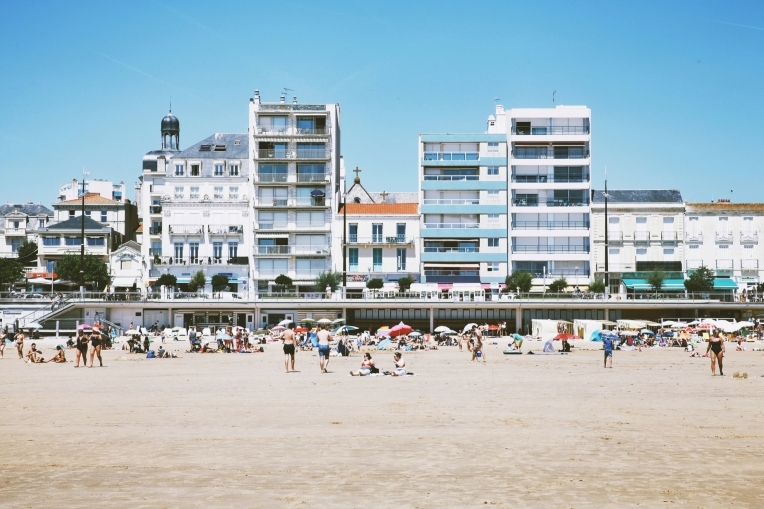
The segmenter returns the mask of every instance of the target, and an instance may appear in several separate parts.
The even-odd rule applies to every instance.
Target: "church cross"
[[[361,170],[357,167],[356,168],[356,169],[352,171],[355,173],[356,173],[356,177],[358,177],[358,174],[363,171]]]
[[[381,196],[384,203],[386,201],[386,197],[390,194],[385,191],[384,191],[380,193]]]

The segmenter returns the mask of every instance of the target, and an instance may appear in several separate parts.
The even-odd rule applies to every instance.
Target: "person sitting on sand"
[[[55,356],[47,361],[46,362],[62,363],[66,363],[65,353],[64,349],[62,345],[57,345],[56,348],[57,352]]]
[[[156,356],[158,358],[169,358],[169,352],[166,350],[164,350],[163,346],[160,346]]]
[[[361,367],[358,371],[350,371],[350,376],[369,376],[375,368],[372,358],[370,353],[365,353],[364,356]]]
[[[742,343],[743,343],[743,338],[740,336],[737,337],[737,342],[736,351],[745,351],[745,348]]]
[[[550,339],[544,343],[543,350],[544,353],[554,353],[555,351],[553,345],[553,341],[554,340]]]
[[[399,352],[394,353],[394,360],[395,370],[389,373],[392,376],[406,376],[405,362],[402,358],[402,354]]]
[[[27,360],[32,363],[43,363],[44,361],[40,351],[36,349],[36,344],[32,342],[31,347],[26,356]]]

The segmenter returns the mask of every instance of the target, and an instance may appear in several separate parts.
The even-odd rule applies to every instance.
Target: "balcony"
[[[424,161],[479,161],[479,152],[424,152]]]
[[[425,253],[479,253],[481,248],[477,247],[425,247],[423,251]]]
[[[618,272],[632,272],[636,271],[635,263],[608,263],[608,271],[613,273]],[[604,263],[597,263],[596,266],[596,272],[605,272],[605,267]]]
[[[160,205],[151,205],[149,208],[150,214],[161,214],[162,212],[162,206]]]
[[[296,229],[311,230],[328,229],[330,225],[325,222],[318,223],[314,222],[309,222],[299,221],[295,223]]]
[[[732,259],[716,259],[716,267],[717,271],[732,271],[734,268],[734,263]]]
[[[208,225],[208,233],[212,236],[230,236],[228,235],[237,236],[243,234],[243,225]]]
[[[516,159],[584,159],[589,157],[589,151],[583,146],[562,147],[558,146],[552,147],[545,146],[543,147],[514,147],[512,153],[512,157]]]
[[[590,228],[589,222],[563,221],[515,221],[512,225],[512,229],[521,230],[557,230],[586,230]]]
[[[678,235],[676,231],[662,231],[661,234],[661,241],[664,243],[676,243],[678,239]]]
[[[290,135],[291,131],[290,127],[286,126],[257,126],[257,135],[279,136],[283,136]]]
[[[480,223],[425,223],[424,226],[425,229],[471,229],[480,227]]]
[[[589,127],[583,126],[533,126],[529,127],[516,127],[512,128],[512,135],[526,135],[530,136],[541,135],[589,135]]]
[[[481,204],[479,199],[424,199],[423,202],[424,205],[479,205]]]
[[[519,245],[517,246],[513,246],[513,253],[535,253],[558,254],[581,253],[589,253],[589,248],[586,246],[568,246],[570,245],[558,246],[551,245],[543,246],[537,246]]]
[[[300,255],[330,255],[330,247],[327,245],[293,245],[295,246],[290,246],[293,254]]]
[[[5,229],[5,235],[8,236],[26,236],[27,232],[27,231],[26,227],[18,227],[16,228],[12,227],[8,227],[6,228]]]
[[[298,270],[295,272],[296,278],[301,279],[314,279],[321,275],[326,270],[324,269],[317,270],[313,269],[314,270]]]
[[[289,228],[288,222],[265,222],[256,224],[256,229],[261,230],[285,230]]]
[[[758,231],[740,231],[740,243],[758,243]]]
[[[288,178],[287,173],[266,173],[258,172],[257,175],[258,183],[286,183]]]
[[[212,266],[239,266],[248,265],[249,261],[248,257],[225,258],[219,257],[220,258],[201,256],[203,257],[190,258],[182,258],[168,257],[160,260],[160,265],[175,266],[199,267]]]
[[[162,257],[162,250],[161,248],[157,249],[151,248],[149,250],[149,255],[153,257],[154,256]]]
[[[456,282],[468,283],[472,282],[476,283],[480,283],[480,275],[478,270],[441,269],[425,269],[424,274],[426,282],[433,283],[458,283]]]
[[[718,242],[722,243],[729,242],[729,243],[733,242],[733,235],[731,231],[726,231],[728,232],[716,232],[715,235],[715,241]]]
[[[757,271],[759,267],[758,260],[756,259],[745,259],[741,260],[741,270],[746,271]]]
[[[607,231],[607,238],[608,244],[619,244],[623,243],[623,231]],[[603,231],[602,240],[604,241],[605,236]]]
[[[150,226],[149,231],[150,235],[161,235],[163,229],[161,225],[157,226]]]
[[[201,235],[203,232],[203,225],[170,225],[168,228],[170,235]]]
[[[424,175],[423,180],[428,181],[479,181],[479,175]]]
[[[314,196],[310,197],[297,197],[290,200],[293,206],[298,207],[326,207],[330,205],[330,201],[327,197],[323,196]]]
[[[303,183],[324,182],[329,181],[330,173],[297,173],[297,183]]]
[[[646,231],[635,231],[634,234],[634,242],[637,243],[649,243],[650,241],[650,232]]]
[[[256,251],[258,255],[291,255],[292,251],[291,246],[282,245],[278,246],[270,245],[272,246],[264,246],[260,245],[262,246],[257,246],[257,251]]]
[[[538,199],[516,199],[512,201],[512,205],[518,207],[536,207],[540,206],[553,207],[566,207],[589,206],[589,199],[571,200],[570,199],[564,200],[555,199],[538,202]]]
[[[294,152],[288,150],[282,149],[262,149],[260,150],[255,150],[255,159],[270,159],[283,160],[294,159]]]
[[[294,130],[294,134],[297,136],[329,136],[331,133],[331,127],[309,128],[304,128],[296,127]]]
[[[686,235],[686,241],[689,242],[703,242],[703,233],[699,231],[700,232],[687,232]]]
[[[299,147],[296,151],[296,159],[304,160],[307,159],[329,159],[331,156],[331,151],[327,149],[299,149]]]
[[[415,241],[412,239],[406,239],[404,235],[396,236],[388,236],[384,237],[381,235],[374,235],[371,237],[359,237],[351,233],[348,237],[348,244],[377,244],[400,245],[412,245]]]
[[[518,175],[512,174],[512,182],[519,183],[584,183],[589,182],[589,175],[581,176],[565,176],[543,175]]]
[[[688,259],[686,263],[686,269],[689,270],[696,270],[702,266],[704,265],[702,259]]]

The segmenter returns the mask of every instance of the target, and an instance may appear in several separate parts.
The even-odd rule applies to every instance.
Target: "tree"
[[[99,256],[86,254],[84,257],[84,278],[80,273],[80,255],[65,255],[61,260],[57,262],[55,270],[58,277],[62,279],[85,284],[92,283],[95,288],[101,288],[110,282],[110,278],[106,263]]]
[[[18,258],[20,262],[24,265],[29,267],[36,265],[36,260],[38,252],[38,245],[33,241],[26,240],[18,247]]]
[[[217,274],[211,277],[211,281],[213,292],[224,291],[228,287],[229,281],[228,276],[221,274]]]
[[[692,273],[684,283],[686,290],[690,292],[707,292],[713,290],[714,286],[714,272],[705,266],[701,266]]]
[[[24,272],[22,263],[13,258],[0,258],[0,288],[6,290],[8,286],[23,278]]]
[[[275,278],[274,282],[278,285],[280,291],[284,291],[286,287],[290,287],[294,284],[291,278],[283,274],[281,274]]]
[[[378,290],[383,288],[384,287],[384,283],[382,279],[378,278],[374,278],[369,280],[366,284],[366,288],[372,290]]]
[[[196,292],[200,290],[203,290],[206,284],[206,277],[203,271],[199,270],[193,275],[188,284],[188,287],[191,292]]]
[[[332,271],[328,271],[320,273],[315,280],[315,285],[318,291],[324,291],[326,287],[330,288],[332,292],[336,291],[340,285],[342,281],[342,276],[340,273]]]
[[[512,274],[506,277],[505,281],[508,291],[513,291],[520,287],[520,292],[529,292],[531,288],[533,276],[529,272],[523,271],[514,271]]]
[[[589,286],[589,291],[596,294],[601,294],[605,293],[605,285],[604,280],[600,279],[599,280],[592,282]]]
[[[177,277],[173,275],[169,274],[163,274],[156,280],[155,285],[157,287],[165,286],[168,287],[177,287]]]
[[[665,272],[658,270],[654,270],[648,274],[647,282],[653,289],[656,293],[660,291],[663,285],[665,278]]]
[[[549,288],[550,292],[555,293],[562,293],[568,287],[568,283],[565,277],[560,277],[559,279],[555,280],[551,283],[550,282]]]
[[[408,276],[404,276],[406,277],[401,278],[398,280],[399,290],[401,292],[405,292],[409,291],[410,287],[414,283],[414,279]]]

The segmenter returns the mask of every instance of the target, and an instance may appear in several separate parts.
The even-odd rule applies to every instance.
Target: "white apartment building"
[[[25,241],[40,243],[38,237],[39,230],[45,227],[53,221],[54,212],[44,206],[29,202],[25,204],[18,203],[14,204],[7,203],[0,206],[0,257],[6,258],[11,257],[16,257],[20,245]]]
[[[755,286],[762,281],[762,262],[764,255],[759,240],[759,231],[764,230],[764,203],[731,203],[728,199],[709,203],[687,203],[685,212],[686,270],[691,271],[701,266],[705,266],[714,271],[719,278],[726,277],[732,279],[741,290]]]
[[[114,200],[93,192],[86,192],[84,199],[85,203],[85,216],[111,228],[122,236],[124,241],[135,240],[136,231],[138,227],[138,211],[136,206],[126,199]],[[58,201],[52,205],[55,213],[55,222],[62,222],[75,217],[79,217],[82,213],[82,197]]]
[[[269,293],[276,277],[283,274],[291,278],[297,289],[311,287],[319,274],[331,269],[333,215],[340,193],[340,110],[338,104],[300,104],[294,97],[290,104],[282,94],[279,102],[263,102],[257,89],[249,104],[249,123],[251,136],[250,157],[254,165],[251,173],[254,196],[254,248],[253,276],[259,293]]]
[[[605,196],[603,190],[593,190],[592,195],[591,213],[592,231],[592,258],[593,280],[605,280],[605,229],[607,224],[607,244],[609,286],[611,295],[630,291],[649,291],[650,287],[646,281],[646,274],[655,270],[663,271],[667,276],[664,286],[665,291],[684,291],[683,279],[683,263],[685,255],[684,216],[685,205],[679,190],[608,190],[608,206],[607,223],[605,217]]]
[[[42,268],[48,273],[55,272],[55,264],[66,255],[77,255],[81,254],[82,238],[82,215],[59,222],[55,223],[39,229],[38,260],[38,266]],[[84,222],[85,246],[85,254],[97,256],[107,263],[109,255],[113,249],[117,247],[118,238],[114,236],[113,230],[109,227],[98,222],[86,216]]]
[[[508,163],[511,174],[509,179],[510,249],[511,272],[520,269],[534,274],[534,285],[542,285],[546,274],[547,285],[553,279],[565,277],[571,285],[586,285],[590,278],[590,215],[589,200],[591,173],[591,110],[583,106],[559,106],[552,108],[516,108],[505,111],[502,105],[497,105],[494,115],[489,116],[487,133],[505,134],[509,145]]]
[[[361,293],[370,279],[375,278],[382,279],[384,283],[393,285],[402,277],[411,277],[415,282],[419,282],[419,213],[416,193],[368,192],[362,185],[357,168],[353,186],[346,192],[346,205],[340,204],[339,211],[334,219],[334,236],[332,254],[333,271],[341,273],[343,269],[343,227],[346,232],[347,252],[346,265],[348,294]]]
[[[84,179],[84,192],[95,194],[107,199],[119,202],[126,198],[124,182],[116,183],[101,179]],[[60,186],[58,196],[58,201],[62,202],[75,199],[79,197],[83,191],[82,182],[74,178],[72,181]]]
[[[181,290],[196,272],[201,271],[207,276],[208,292],[212,276],[219,274],[229,277],[230,290],[247,295],[251,290],[249,268],[253,232],[250,227],[249,146],[247,134],[215,134],[183,150],[179,150],[179,121],[170,113],[162,121],[162,148],[144,155],[142,180],[139,184],[143,239],[141,246],[143,257],[153,265],[148,273],[144,272],[144,284],[148,284],[164,273],[175,275]]]

